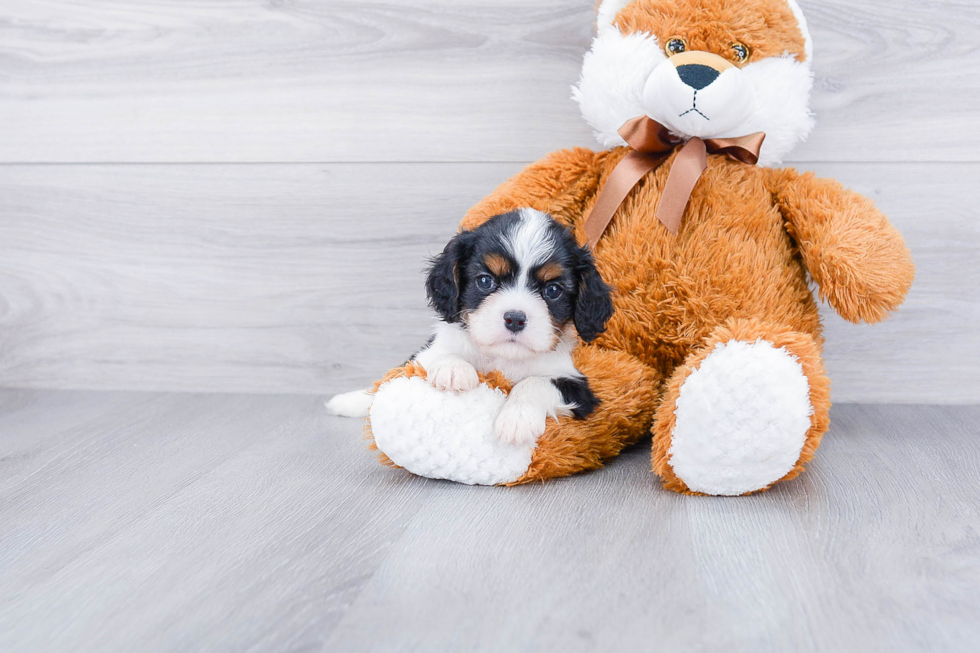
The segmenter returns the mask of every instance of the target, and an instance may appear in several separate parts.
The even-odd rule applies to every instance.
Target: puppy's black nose
[[[525,313],[520,311],[509,311],[504,314],[504,319],[506,327],[509,331],[516,333],[522,331],[525,327],[527,318]]]
[[[677,67],[677,72],[681,80],[687,85],[697,90],[701,90],[709,85],[719,77],[720,73],[710,66],[699,64],[686,64]]]

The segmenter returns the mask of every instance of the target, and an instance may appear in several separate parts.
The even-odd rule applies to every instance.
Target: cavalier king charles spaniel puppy
[[[430,303],[441,318],[430,341],[411,358],[425,368],[427,381],[441,391],[465,392],[479,385],[478,372],[499,371],[514,385],[493,426],[500,440],[519,445],[533,444],[545,430],[547,417],[570,416],[584,420],[599,404],[586,379],[573,364],[571,354],[579,338],[589,343],[602,333],[613,312],[610,289],[601,279],[588,248],[578,246],[571,232],[544,213],[527,208],[493,217],[476,229],[459,233],[432,262],[425,285]],[[363,390],[335,396],[326,404],[331,413],[349,416],[366,416],[373,397]]]

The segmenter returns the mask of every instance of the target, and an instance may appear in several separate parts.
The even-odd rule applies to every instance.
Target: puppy
[[[430,303],[441,319],[430,342],[412,357],[427,371],[427,381],[439,390],[457,392],[471,390],[479,384],[478,372],[499,371],[514,385],[494,424],[495,433],[502,441],[524,445],[533,444],[545,430],[547,417],[570,416],[583,420],[599,404],[586,379],[574,366],[570,355],[579,338],[589,343],[603,331],[613,311],[609,287],[601,280],[588,249],[578,246],[572,234],[548,215],[528,208],[491,218],[479,228],[456,235],[433,261],[425,284]],[[335,396],[327,405],[332,413],[354,416],[366,415],[372,398],[362,391]]]

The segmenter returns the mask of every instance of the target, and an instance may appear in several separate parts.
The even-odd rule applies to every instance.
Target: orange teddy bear
[[[425,375],[414,363],[394,371],[379,385],[371,411],[371,430],[386,461],[420,474],[474,483],[521,484],[593,469],[652,432],[652,468],[668,489],[686,493],[740,496],[801,474],[829,427],[829,381],[824,372],[820,318],[808,281],[816,282],[820,297],[851,322],[878,322],[902,303],[913,279],[914,265],[902,238],[870,201],[829,180],[774,167],[813,128],[809,109],[811,41],[803,14],[794,0],[605,0],[598,8],[598,32],[573,95],[607,151],[577,149],[554,152],[502,185],[465,215],[460,228],[470,230],[495,215],[526,207],[545,212],[571,227],[580,243],[591,242],[597,270],[612,288],[615,313],[602,336],[578,348],[573,358],[602,403],[587,419],[550,421],[546,432],[524,452],[501,449],[489,425],[507,390],[506,380],[489,378],[467,397],[438,392],[418,377]]]

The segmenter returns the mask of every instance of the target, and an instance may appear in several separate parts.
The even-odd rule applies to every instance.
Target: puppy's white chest
[[[504,375],[512,385],[531,377],[539,377],[554,378],[578,375],[571,358],[570,353],[564,346],[558,350],[519,360],[508,359],[497,357],[480,357],[479,361],[474,361],[474,366],[482,373],[497,371]]]

